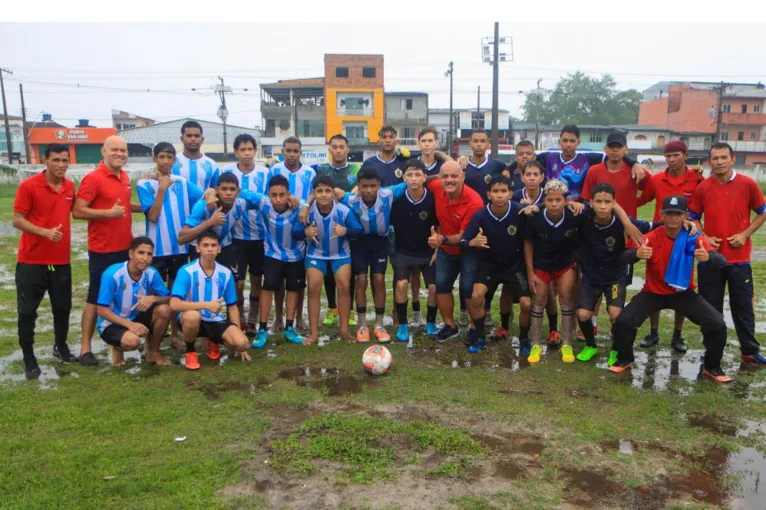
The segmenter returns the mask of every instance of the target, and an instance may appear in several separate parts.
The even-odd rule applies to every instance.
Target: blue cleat
[[[289,327],[285,329],[283,334],[283,338],[289,342],[295,344],[303,344],[304,339],[293,327]]]
[[[530,352],[531,352],[531,345],[529,340],[527,339],[521,339],[519,345],[519,355],[522,356],[529,356]]]
[[[408,342],[410,333],[409,332],[409,326],[405,324],[399,324],[396,335],[396,339],[401,342]]]
[[[265,346],[269,335],[267,330],[263,329],[259,329],[254,338],[251,344],[251,348],[263,349]]]
[[[437,334],[438,330],[436,324],[434,323],[428,323],[427,322],[425,332],[426,330],[426,335],[433,335]]]
[[[478,340],[471,345],[467,349],[469,353],[477,353],[484,349],[486,347],[486,343],[485,339],[481,338],[478,339]]]

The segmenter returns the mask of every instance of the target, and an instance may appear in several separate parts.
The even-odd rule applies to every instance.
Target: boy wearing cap
[[[614,347],[617,352],[617,361],[607,369],[613,372],[621,373],[632,366],[634,359],[633,347],[638,327],[653,313],[666,309],[678,311],[700,326],[706,351],[701,373],[719,383],[728,383],[732,379],[724,373],[720,365],[726,341],[726,325],[720,312],[694,290],[694,260],[704,267],[725,267],[726,260],[714,250],[705,238],[700,236],[687,236],[682,230],[684,221],[687,217],[687,200],[679,195],[670,195],[663,202],[661,216],[664,226],[645,235],[643,243],[636,252],[633,262],[646,259],[646,282],[643,288],[621,312],[614,325]],[[676,241],[686,244],[680,256],[673,251]],[[692,242],[694,247],[693,260],[687,260],[688,247]],[[674,286],[669,285],[668,280],[674,281]]]
[[[703,181],[694,191],[689,207],[692,219],[698,223],[698,229],[704,232],[707,240],[725,259],[725,265],[713,268],[700,265],[699,270],[700,293],[718,312],[722,313],[725,290],[728,285],[731,312],[740,345],[741,360],[766,367],[766,356],[760,353],[760,346],[754,335],[755,331],[753,304],[753,277],[750,259],[752,246],[751,235],[761,227],[766,220],[766,201],[757,183],[752,179],[733,170],[734,154],[732,147],[725,143],[715,143],[709,152],[712,175]],[[751,211],[758,215],[751,221]],[[704,214],[704,227],[699,223]]]

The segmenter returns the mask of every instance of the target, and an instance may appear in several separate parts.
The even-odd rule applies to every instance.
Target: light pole
[[[215,92],[220,94],[221,105],[218,109],[217,113],[223,124],[223,139],[224,149],[223,147],[224,157],[227,153],[227,126],[226,122],[228,115],[228,111],[226,104],[225,94],[232,91],[231,87],[226,87],[224,84],[224,80],[220,75],[219,77],[218,77],[222,84],[216,86]]]
[[[498,108],[499,86],[499,62],[510,62],[513,58],[513,54],[512,37],[499,37],[499,22],[494,22],[494,36],[491,38],[486,37],[482,39],[482,61],[493,65],[493,83],[492,128],[492,140],[491,157],[497,159],[499,138],[498,133],[498,118],[499,112]],[[499,48],[502,43],[503,51]]]
[[[449,77],[450,81],[450,90],[449,123],[449,127],[447,141],[447,154],[451,155],[452,140],[453,122],[453,63],[454,62],[450,61],[448,69],[445,73],[445,77]]]

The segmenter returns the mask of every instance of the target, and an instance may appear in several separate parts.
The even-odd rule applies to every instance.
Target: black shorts
[[[259,276],[263,274],[264,254],[264,241],[241,240],[235,239],[233,245],[236,251],[237,263],[238,267],[239,281],[244,281],[247,272],[253,276]]]
[[[215,343],[219,344],[223,342],[223,335],[229,327],[238,327],[228,320],[217,322],[208,322],[201,319],[197,338],[207,338]],[[183,332],[180,318],[177,323],[179,331]]]
[[[282,287],[282,283],[284,280],[286,290],[290,292],[294,292],[302,290],[305,286],[305,269],[303,260],[292,262],[286,262],[275,259],[271,257],[265,256],[263,260],[263,270],[264,278],[262,288],[269,291],[279,291]]]
[[[479,283],[484,285],[488,288],[487,295],[492,296],[496,291],[499,285],[503,283],[503,292],[508,291],[513,297],[515,302],[522,297],[529,297],[531,294],[526,272],[523,265],[517,271],[510,271],[503,269],[497,268],[487,264],[480,264],[473,283]]]
[[[129,260],[128,249],[122,251],[106,253],[100,253],[88,251],[89,281],[89,288],[86,302],[89,304],[97,304],[100,288],[101,278],[103,274],[111,265]]]
[[[598,299],[603,295],[606,300],[607,306],[613,306],[621,309],[624,308],[626,299],[626,287],[625,283],[618,283],[606,285],[593,285],[582,282],[579,297],[578,308],[590,311],[594,311]]]
[[[235,278],[235,281],[240,281],[240,268],[238,263],[237,250],[234,244],[230,244],[221,250],[219,254],[216,258],[217,262],[231,270]],[[244,276],[244,271],[242,273]],[[244,279],[243,275],[242,279]]]
[[[367,274],[369,270],[373,274],[385,274],[387,265],[388,255],[388,238],[375,235],[369,235],[350,242],[352,271],[353,275],[363,274]]]
[[[394,282],[405,280],[410,280],[412,271],[417,269],[420,270],[427,286],[435,283],[435,263],[431,265],[431,256],[417,257],[395,252],[391,258],[391,262],[394,269]]]
[[[179,269],[185,265],[188,261],[188,255],[171,255],[169,256],[153,257],[152,265],[160,274],[164,282],[169,282],[174,281]]]
[[[121,347],[121,340],[124,334],[129,331],[127,328],[116,324],[110,324],[100,335],[104,342],[112,346]],[[152,316],[156,305],[153,305],[152,307],[145,311],[138,313],[136,317],[132,322],[140,323],[148,328],[150,333],[152,332]]]

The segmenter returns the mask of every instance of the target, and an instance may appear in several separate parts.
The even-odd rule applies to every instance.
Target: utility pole
[[[726,89],[731,85],[722,81],[719,86],[714,89],[718,91],[717,113],[716,118],[716,128],[715,133],[713,139],[713,143],[716,143],[720,141],[721,128],[722,120],[722,106],[723,96]]]
[[[475,128],[480,128],[481,126],[479,125],[481,118],[481,110],[480,106],[481,102],[480,97],[481,92],[480,91],[480,86],[478,86],[477,89],[477,101],[476,120],[476,124]]]
[[[223,124],[223,145],[224,157],[227,153],[227,125],[226,123],[228,115],[228,111],[226,105],[225,94],[231,92],[231,87],[226,87],[224,84],[224,80],[220,75],[219,78],[221,84],[215,88],[215,92],[219,93],[221,102],[221,105],[218,109],[217,113]]]
[[[5,127],[7,144],[8,162],[10,164],[12,164],[12,160],[13,154],[11,133],[9,123],[4,86],[3,77],[3,73],[13,74],[9,69],[0,68],[0,90],[2,94],[2,98],[4,117],[4,123]]]
[[[30,147],[29,143],[27,130],[26,125],[26,112],[24,99],[23,88],[23,84],[19,83],[20,95],[21,99],[22,127],[23,136],[25,148],[26,163],[29,164],[31,160],[30,157]]]
[[[498,110],[499,96],[499,62],[512,61],[513,56],[512,37],[499,37],[499,22],[494,22],[494,38],[482,38],[482,58],[483,62],[492,64],[493,70],[493,87],[492,96],[493,100],[492,109],[492,141],[491,158],[497,158],[499,141],[498,124],[499,108]],[[500,52],[500,44],[502,43],[504,47],[504,51]],[[490,54],[490,45],[493,47]]]
[[[535,149],[538,150],[540,149],[539,142],[540,133],[539,124],[541,104],[542,104],[541,97],[541,93],[540,84],[543,78],[537,79],[537,99],[536,118],[535,141]]]
[[[453,63],[454,62],[450,61],[448,69],[445,73],[445,77],[449,77],[450,81],[450,95],[449,118],[449,128],[447,142],[447,154],[451,156],[452,141],[453,119]]]

